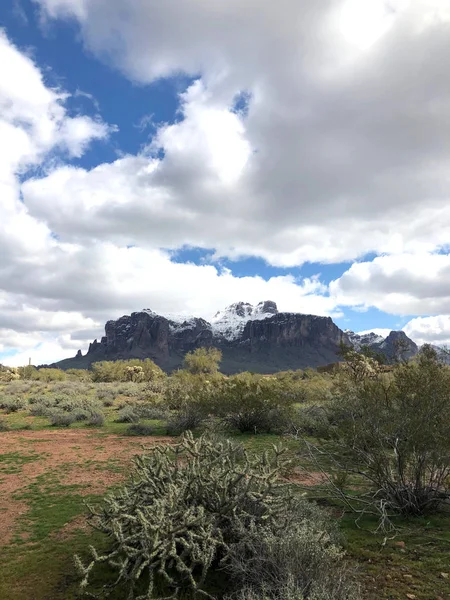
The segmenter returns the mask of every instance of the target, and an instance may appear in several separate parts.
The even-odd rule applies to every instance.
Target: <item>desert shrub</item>
[[[72,368],[66,370],[66,375],[69,381],[92,382],[92,375],[90,371],[86,369],[76,369]]]
[[[105,421],[105,417],[103,413],[98,411],[92,411],[89,415],[87,420],[88,424],[89,425],[94,426],[101,427],[104,425]]]
[[[166,420],[170,417],[170,412],[165,405],[160,402],[138,402],[133,404],[133,410],[138,414],[140,418],[144,419],[155,420]]]
[[[337,435],[340,442],[334,460],[349,471],[357,472],[373,486],[373,505],[382,505],[388,510],[408,515],[419,515],[435,510],[445,501],[450,499],[450,369],[440,362],[435,351],[430,346],[424,346],[414,361],[396,366],[391,374],[377,371],[377,364],[370,358],[364,358],[368,367],[365,372],[360,357],[356,366],[350,363],[348,369],[338,378],[334,411]],[[349,457],[343,466],[343,456]]]
[[[335,570],[339,579],[340,556],[324,521],[320,537],[311,515],[314,509],[299,509],[305,501],[294,498],[288,487],[276,483],[279,470],[285,466],[282,449],[256,456],[248,454],[242,446],[203,436],[196,440],[186,433],[178,445],[154,447],[148,454],[136,458],[132,479],[122,489],[107,497],[99,510],[91,509],[90,523],[108,536],[110,546],[101,556],[92,548],[92,560],[85,566],[77,556],[76,563],[82,575],[82,590],[87,588],[93,571],[100,563],[108,563],[115,572],[112,584],[107,589],[121,584],[128,589],[123,591],[122,597],[143,599],[179,594],[185,590],[204,591],[208,583],[208,575],[213,568],[222,567],[234,572],[238,570],[235,558],[246,552],[250,561],[253,557],[252,548],[257,546],[257,531],[280,538],[294,526],[312,529],[309,539],[317,533],[317,554],[322,553],[324,569]],[[293,576],[300,582],[307,581],[308,572],[301,578],[299,566],[295,564]],[[310,559],[302,561],[306,569],[312,564],[316,573],[320,573],[310,552]],[[305,589],[305,598],[314,598]],[[330,558],[334,552],[336,558],[334,564]],[[349,599],[349,594],[335,597]],[[308,556],[308,549],[300,556]],[[234,583],[228,579],[229,588]]]
[[[138,397],[142,392],[142,387],[139,383],[130,381],[122,384],[117,387],[117,393],[124,396],[131,397]]]
[[[29,409],[29,413],[33,416],[37,416],[39,417],[43,416],[47,416],[49,410],[49,406],[42,402],[36,402],[31,405]]]
[[[77,381],[61,381],[53,383],[50,389],[53,393],[65,395],[70,397],[74,397],[80,395],[86,394],[88,390],[88,386],[86,386],[83,382]]]
[[[142,423],[132,423],[127,429],[127,434],[137,436],[152,436],[154,433],[154,428],[150,425]]]
[[[48,419],[49,417],[50,425],[55,426],[64,427],[68,427],[75,422],[75,415],[71,413],[65,412],[61,410],[55,409],[48,409],[46,417],[47,415]]]
[[[110,382],[119,381],[123,382],[130,381],[130,373],[140,373],[139,378],[140,381],[151,381],[166,377],[164,373],[151,359],[140,360],[136,359],[119,361],[103,361],[92,364],[92,380],[96,382]],[[133,367],[139,367],[139,370],[134,371]]]
[[[185,406],[185,407],[171,416],[168,420],[166,426],[167,435],[177,436],[187,431],[192,431],[197,429],[206,419],[205,413],[194,404],[190,404]]]
[[[186,354],[184,360],[184,368],[193,375],[204,374],[215,374],[219,369],[219,364],[222,358],[222,354],[220,350],[216,348],[206,348],[202,347]]]
[[[152,398],[156,394],[161,396],[164,392],[167,381],[167,376],[156,379],[148,382],[147,381],[143,388],[143,394],[144,398],[149,394]]]
[[[208,413],[213,411],[221,385],[225,379],[220,374],[206,376],[204,375],[195,375],[183,370],[177,371],[167,380],[162,398],[165,405],[171,410],[179,410],[187,404],[195,403],[199,407],[203,407],[204,412]]]
[[[319,439],[329,439],[334,435],[335,427],[333,411],[329,404],[307,404],[296,409],[291,422],[290,432],[298,437],[302,435],[313,436]]]
[[[318,509],[310,505],[309,510],[292,521],[290,528],[278,536],[269,528],[262,527],[257,529],[253,526],[241,536],[241,540],[232,546],[229,555],[229,560],[226,570],[234,582],[239,582],[241,590],[236,597],[242,600],[260,599],[287,600],[356,600],[361,598],[359,586],[343,563],[343,553],[337,544],[335,533]],[[309,505],[302,504],[302,508]]]
[[[42,395],[32,395],[28,397],[28,404],[31,405],[38,404],[53,405],[53,399],[48,396]]]
[[[290,394],[286,394],[282,383],[273,378],[244,378],[237,376],[223,381],[216,393],[215,404],[217,414],[222,417],[224,424],[241,432],[261,433],[266,432],[282,432],[288,427],[293,415],[293,407],[294,399]]]
[[[0,399],[0,409],[3,409],[7,413],[13,413],[18,411],[23,410],[27,407],[27,402],[24,398],[16,397],[4,397]]]
[[[6,421],[4,419],[0,418],[0,432],[5,432],[10,430],[10,428]]]
[[[50,382],[63,381],[66,379],[66,375],[64,371],[60,369],[56,368],[42,368],[37,370],[37,374],[34,374],[32,378],[37,379],[44,382]]]
[[[130,406],[126,406],[118,411],[115,421],[119,423],[131,423],[138,422],[140,417],[138,413]]]
[[[21,381],[13,381],[4,386],[4,392],[9,395],[13,396],[14,395],[22,395],[26,394],[30,392],[33,386],[33,384],[29,382]]]
[[[96,389],[96,397],[104,403],[107,401],[111,403],[107,405],[111,407],[119,393],[116,385],[112,386],[112,387],[108,384],[100,384]],[[107,406],[106,404],[103,405]]]
[[[72,413],[76,422],[80,422],[88,420],[90,414],[88,410],[79,408],[81,409],[75,409]]]

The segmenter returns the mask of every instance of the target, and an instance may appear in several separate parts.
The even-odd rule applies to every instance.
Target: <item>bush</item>
[[[373,486],[373,503],[388,510],[408,515],[420,515],[437,509],[442,503],[450,499],[450,369],[440,362],[435,351],[430,346],[424,346],[414,361],[395,367],[391,374],[381,373],[373,359],[364,358],[369,367],[364,371],[359,357],[356,367],[350,363],[347,371],[337,381],[336,399],[334,415],[337,425],[337,434],[341,445],[335,456],[336,463],[342,463],[342,457],[347,455],[346,470],[359,473]]]
[[[194,404],[192,404],[187,406],[175,414],[169,419],[166,426],[167,435],[177,436],[187,431],[192,431],[197,429],[205,420],[205,413]]]
[[[18,411],[23,410],[27,407],[27,401],[22,398],[10,397],[0,398],[0,409],[4,409],[6,413],[13,413]]]
[[[66,379],[66,375],[64,371],[60,369],[56,368],[42,368],[37,370],[37,374],[33,374],[32,378],[37,379],[44,382],[63,381]]]
[[[127,432],[129,435],[140,436],[152,436],[154,433],[154,428],[150,425],[145,424],[141,423],[133,423],[127,428]]]
[[[343,553],[336,543],[336,536],[318,509],[311,506],[309,511],[299,517],[283,535],[277,535],[269,528],[252,528],[243,534],[241,540],[231,548],[227,571],[233,581],[240,583],[241,589],[237,597],[241,599],[306,600],[356,600],[360,598],[360,589],[343,563]]]
[[[86,589],[93,571],[98,564],[107,563],[115,570],[114,581],[107,589],[122,584],[129,589],[122,592],[122,597],[147,598],[175,595],[185,590],[204,591],[211,568],[222,567],[236,573],[236,558],[244,551],[253,558],[251,541],[256,548],[258,531],[281,538],[293,527],[311,529],[310,540],[319,529],[309,516],[318,509],[299,508],[305,501],[296,500],[289,492],[289,488],[276,483],[278,472],[284,466],[283,453],[280,449],[258,456],[249,455],[241,446],[204,436],[194,441],[192,434],[186,434],[176,446],[155,447],[149,454],[135,458],[135,469],[130,482],[119,491],[107,497],[99,511],[91,509],[90,523],[110,539],[110,546],[101,556],[92,548],[92,560],[86,567],[77,556],[76,563],[82,575],[81,589]],[[319,558],[315,561],[311,555],[308,562],[314,566],[313,579],[320,570],[316,564],[321,560],[329,573],[334,568],[339,579],[340,555],[326,529],[316,538]],[[297,581],[307,581],[308,572],[301,578],[297,566],[292,576]],[[305,590],[305,598],[314,598]],[[334,551],[335,563],[330,559]],[[343,595],[335,598],[351,598]]]
[[[201,347],[192,352],[186,354],[184,361],[184,368],[193,375],[204,374],[212,374],[217,373],[222,356],[221,351],[215,348],[207,348]]]
[[[290,394],[286,394],[282,384],[274,378],[244,377],[235,376],[223,381],[215,399],[217,412],[226,425],[241,432],[261,433],[282,432],[288,428],[293,416],[293,404],[295,400]]]
[[[32,416],[39,416],[37,417],[47,416],[49,410],[49,406],[41,402],[36,403],[32,404],[29,411]]]
[[[10,428],[9,426],[4,419],[0,419],[0,432],[5,432],[10,430]]]
[[[70,381],[91,382],[92,380],[92,376],[91,372],[85,369],[76,369],[72,368],[66,370],[67,377]]]
[[[119,361],[103,361],[92,364],[92,380],[96,382],[110,382],[119,381],[124,382],[132,380],[136,376],[141,381],[151,381],[166,377],[164,373],[154,362],[149,359],[142,360],[136,359]]]
[[[75,422],[75,415],[70,413],[65,412],[55,409],[48,409],[47,415],[52,426],[68,427]]]
[[[140,417],[131,406],[126,406],[118,411],[117,418],[116,416],[115,422],[122,423],[131,423],[138,422]]]
[[[101,427],[104,425],[105,419],[104,414],[100,412],[94,411],[89,415],[88,420],[88,425],[94,426]]]
[[[138,414],[140,418],[144,419],[155,420],[167,420],[170,415],[170,413],[168,409],[160,403],[141,402],[133,405],[133,410]]]

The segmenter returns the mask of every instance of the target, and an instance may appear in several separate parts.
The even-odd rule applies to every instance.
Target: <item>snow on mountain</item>
[[[356,350],[359,350],[363,346],[381,343],[385,340],[385,337],[389,334],[389,330],[385,336],[381,335],[372,331],[370,332],[365,331],[365,332],[356,333],[348,329],[344,331],[347,335],[351,343]]]
[[[233,303],[222,311],[218,311],[210,323],[202,319],[203,325],[211,327],[214,334],[222,336],[229,341],[236,339],[240,336],[247,322],[251,320],[262,320],[272,316],[278,313],[277,304],[272,301],[263,301],[254,306],[249,303],[241,302]],[[184,330],[193,329],[198,324],[199,318],[194,316],[172,313],[164,313],[162,316],[168,320],[170,328],[173,333],[178,333]],[[158,316],[158,314],[148,308],[141,311],[153,316]]]
[[[216,313],[211,323],[214,334],[220,335],[229,341],[239,338],[242,333],[247,322],[251,320],[262,320],[271,317],[279,312],[274,301],[263,301],[254,306],[249,303],[241,302],[234,303],[223,310]]]
[[[162,316],[168,320],[170,329],[174,333],[178,333],[184,330],[196,328],[195,327],[199,319],[200,318],[190,315],[186,315],[174,313],[166,313],[163,315],[159,315],[150,309],[144,309],[140,312],[146,313],[153,317],[158,316]],[[208,323],[202,319],[203,323],[204,324],[208,325]]]

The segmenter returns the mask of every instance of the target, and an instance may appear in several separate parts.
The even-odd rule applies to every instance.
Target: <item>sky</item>
[[[106,321],[143,308],[209,318],[232,302],[274,300],[280,310],[331,316],[339,327],[356,331],[403,329],[416,343],[450,344],[450,3],[444,0],[171,0],[3,0],[0,4],[0,364],[13,365],[50,363],[86,350],[90,341],[101,337]]]

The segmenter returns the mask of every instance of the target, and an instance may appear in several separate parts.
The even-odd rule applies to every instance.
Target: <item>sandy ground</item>
[[[54,479],[56,473],[61,485],[83,485],[77,493],[83,494],[100,494],[107,488],[123,480],[129,471],[115,472],[113,467],[130,464],[131,458],[142,451],[143,444],[147,447],[161,443],[168,443],[172,438],[158,437],[137,437],[129,438],[113,435],[99,435],[95,431],[79,430],[32,431],[6,432],[0,434],[0,455],[15,453],[22,456],[37,458],[19,465],[13,461],[3,461],[0,465],[3,469],[0,473],[0,546],[8,543],[13,533],[18,520],[28,509],[27,504],[13,497],[24,490],[40,476],[47,473]],[[87,461],[95,461],[95,467]],[[111,471],[111,460],[115,461]],[[105,463],[104,470],[101,463]],[[14,473],[7,472],[14,469]]]

